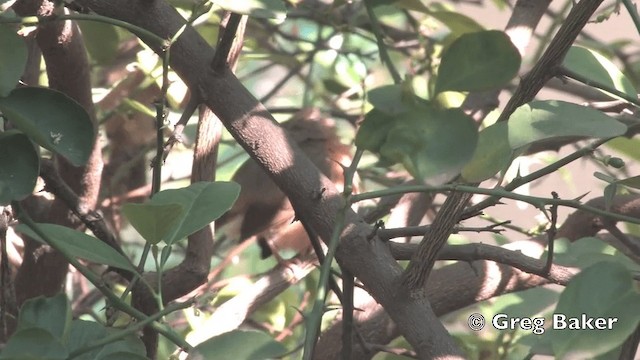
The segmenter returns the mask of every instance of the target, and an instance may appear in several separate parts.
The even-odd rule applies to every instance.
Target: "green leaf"
[[[412,89],[407,90],[407,83],[396,85],[387,85],[370,90],[367,94],[369,103],[370,103],[378,110],[389,115],[397,115],[411,110],[413,104],[420,101],[414,93]]]
[[[67,351],[61,343],[60,340],[55,338],[52,334],[45,330],[40,328],[28,328],[15,332],[6,344],[0,356],[0,359],[15,360],[60,360],[67,359],[68,355]]]
[[[457,91],[479,91],[498,88],[507,84],[516,76],[520,66],[521,58],[519,53],[506,34],[500,31],[482,31],[480,32],[464,34],[454,41],[449,48],[444,51],[439,69],[435,89],[437,93],[450,90]]]
[[[116,57],[118,48],[120,44],[120,40],[118,32],[114,26],[109,24],[92,21],[80,21],[79,23],[87,50],[93,61],[97,62],[100,65],[106,65],[114,61]]]
[[[448,11],[433,11],[429,13],[429,15],[441,22],[451,30],[451,32],[457,36],[467,33],[470,33],[484,31],[485,29],[473,19],[461,13]]]
[[[484,129],[479,133],[478,144],[472,158],[464,167],[461,173],[465,180],[472,182],[481,182],[491,177],[500,171],[505,169],[510,163],[513,156],[513,150],[509,144],[508,133],[508,122],[500,122],[492,125]]]
[[[104,346],[95,358],[95,360],[139,360],[148,359],[144,356],[146,353],[145,347],[140,338],[134,334],[130,334],[117,341]],[[109,336],[126,330],[109,328],[107,329]]]
[[[568,52],[563,62],[563,66],[572,71],[584,77],[607,86],[615,89],[632,97],[636,97],[637,92],[630,80],[610,61],[607,58],[593,50],[578,46],[572,46]],[[599,89],[601,91],[612,97],[616,96]]]
[[[15,200],[20,200],[31,194],[35,186],[39,172],[39,156],[37,151],[32,142],[23,134],[15,130],[11,130],[0,134],[0,170],[0,205],[6,205]]]
[[[626,132],[627,128],[624,124],[594,109],[562,101],[534,101],[517,108],[509,119],[509,141],[512,149],[518,149],[538,141],[558,137],[573,136],[603,138],[620,136]]]
[[[478,134],[474,121],[459,109],[438,109],[432,106],[419,105],[409,112],[399,115],[394,127],[390,130],[384,143],[380,149],[380,154],[385,158],[402,163],[413,176],[431,184],[442,184],[457,176],[466,163],[470,160],[476,147]]]
[[[113,352],[105,355],[101,355],[94,360],[148,360],[148,358],[142,354],[140,354],[129,352],[124,351],[121,351],[117,352]]]
[[[66,345],[69,351],[72,352],[76,350],[87,346],[94,342],[101,340],[108,335],[107,330],[103,325],[93,321],[77,320],[73,320],[71,326],[68,339]],[[75,360],[94,360],[99,352],[103,348],[97,348],[79,355]]]
[[[160,204],[149,203],[139,204],[128,203],[122,207],[122,211],[131,224],[146,241],[152,244],[158,244],[161,240],[169,238],[174,227],[184,215],[184,209],[182,205],[178,203]]]
[[[630,272],[620,264],[613,262],[600,262],[584,270],[573,278],[561,295],[554,316],[562,315],[566,316],[565,324],[569,325],[573,323],[572,319],[580,319],[584,317],[611,319],[616,319],[611,328],[602,330],[594,329],[575,330],[570,328],[549,330],[546,335],[550,338],[554,352],[557,358],[592,358],[598,355],[603,354],[621,345],[635,329],[640,319],[640,314],[637,310],[640,303],[640,294],[634,289],[634,281]],[[562,325],[561,321],[555,323]]]
[[[284,2],[281,0],[213,0],[213,3],[219,6],[225,10],[240,14],[258,18],[266,18],[275,19],[280,22],[286,20],[286,8]]]
[[[631,139],[624,137],[620,137],[607,142],[606,146],[637,161],[640,161],[640,152],[636,150],[640,147],[640,139],[636,138],[631,138]]]
[[[365,119],[360,126],[356,135],[355,144],[358,148],[371,151],[371,152],[378,153],[385,141],[390,130],[395,126],[397,118],[382,111],[375,108],[365,115]]]
[[[16,86],[24,70],[27,59],[27,50],[25,41],[18,36],[12,24],[0,24],[0,49],[6,49],[0,52],[0,97],[7,96]]]
[[[618,121],[598,111],[585,107],[561,101],[534,101],[518,108],[511,116],[508,122],[498,123],[488,127],[480,132],[478,144],[472,159],[462,170],[462,174],[466,181],[477,182],[485,180],[507,167],[517,152],[538,141],[567,136],[606,137],[614,137],[626,133],[626,126]]]
[[[180,204],[183,210],[182,216],[178,217],[172,233],[164,239],[169,245],[177,240],[184,238],[193,233],[203,228],[207,225],[221,216],[230,209],[238,197],[240,190],[240,186],[233,182],[197,182],[184,188],[165,190],[154,195],[150,203],[158,205]]]
[[[20,310],[17,329],[20,330],[30,328],[39,328],[45,330],[57,339],[64,340],[68,332],[72,316],[69,302],[65,294],[61,293],[49,298],[46,298],[42,296],[25,301]]]
[[[626,186],[632,188],[636,189],[640,189],[640,176],[635,176],[629,178],[623,179],[616,182],[618,184]]]
[[[96,238],[70,228],[55,224],[37,224],[38,228],[47,235],[54,244],[64,249],[74,256],[94,263],[103,264],[123,269],[134,271],[134,267],[130,261],[113,248]],[[40,242],[45,244],[45,241],[23,223],[16,227],[16,231],[23,233]]]
[[[456,12],[441,10],[435,10],[428,7],[419,0],[397,0],[393,3],[398,7],[410,10],[421,12],[429,15],[442,23],[449,28],[451,32],[457,36],[467,33],[482,31],[485,29],[474,20],[463,14]]]
[[[137,359],[147,359],[143,355],[146,353],[143,342],[134,333],[121,338],[121,339],[84,353],[73,359],[76,360]],[[107,328],[93,321],[75,320],[71,323],[71,330],[67,347],[70,352],[83,348],[105,338],[105,337],[117,334],[123,331],[121,329]]]
[[[607,244],[601,240],[593,237],[586,237],[570,242],[566,238],[556,239],[556,248],[554,251],[554,263],[566,266],[584,269],[597,263],[604,261],[608,261],[615,262],[624,266],[630,270],[636,271],[640,270],[640,265],[635,262],[619,250],[612,246]],[[546,253],[541,257],[546,258]]]
[[[232,331],[227,333],[214,337],[196,346],[186,359],[191,360],[208,360],[225,359],[248,360],[253,360],[273,358],[279,358],[289,351],[281,344],[263,332],[251,331]]]
[[[606,211],[610,211],[613,200],[617,192],[617,186],[615,182],[610,184],[605,187],[603,192],[605,203],[605,209]]]
[[[91,153],[95,137],[93,124],[88,114],[82,106],[62,93],[50,89],[25,87],[13,90],[8,97],[0,98],[0,111],[20,130],[41,146],[64,157],[76,166],[81,166],[87,161]]]

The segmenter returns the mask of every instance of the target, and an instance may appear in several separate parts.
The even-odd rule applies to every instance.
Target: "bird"
[[[261,258],[265,259],[273,254],[279,263],[283,260],[279,253],[288,250],[298,253],[311,251],[311,242],[302,224],[296,218],[294,209],[287,197],[254,160],[249,159],[233,174],[232,181],[240,184],[241,189],[237,200],[230,210],[217,220],[216,226],[228,238],[241,242],[255,237],[261,249]],[[316,108],[306,108],[293,115],[291,119],[280,124],[322,173],[334,182],[340,192],[344,187],[344,176],[343,169],[351,163],[352,155],[350,146],[342,143],[336,131],[335,122],[331,119],[326,117]]]

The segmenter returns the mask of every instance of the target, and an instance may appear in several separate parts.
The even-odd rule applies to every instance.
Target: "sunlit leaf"
[[[556,357],[561,358],[593,358],[598,355],[603,354],[621,345],[637,326],[640,319],[640,314],[637,310],[640,303],[640,295],[635,288],[632,274],[623,266],[615,262],[600,262],[584,270],[573,278],[561,295],[557,307],[554,312],[554,316],[567,316],[563,323],[560,318],[556,323],[555,329],[549,329],[546,334],[551,340]],[[580,325],[585,317],[605,319],[600,323],[606,325],[601,329],[572,329],[569,324]],[[596,326],[596,321],[591,321],[592,326]],[[559,329],[565,325],[566,329]],[[615,319],[610,322],[606,319]]]
[[[508,126],[507,122],[501,122],[488,127],[484,129],[479,133],[478,144],[474,152],[472,159],[466,164],[462,170],[462,175],[464,179],[470,182],[481,182],[491,177],[508,166],[513,156],[513,150],[510,145],[508,135]]]
[[[232,207],[238,196],[240,191],[240,186],[233,182],[198,182],[181,189],[171,189],[162,191],[158,193],[152,198],[151,203],[157,205],[163,205],[180,204],[183,210],[182,215],[177,218],[173,232],[166,238],[166,242],[170,244],[177,240],[181,239],[201,229],[221,216]]]
[[[506,85],[516,76],[520,66],[521,58],[518,51],[505,33],[498,31],[482,31],[462,35],[452,43],[443,55],[439,69],[435,88],[437,93],[445,91],[478,91],[499,88]]]
[[[608,59],[593,50],[578,46],[572,46],[566,56],[563,62],[563,66],[572,71],[590,80],[600,83],[617,90],[631,97],[636,97],[637,92],[630,80]],[[611,96],[615,96],[604,91],[600,90]]]
[[[122,206],[122,211],[131,224],[146,241],[152,244],[156,244],[161,241],[169,238],[174,227],[184,214],[184,209],[182,205],[178,203],[157,204],[151,203],[137,204],[133,203],[129,203]]]
[[[397,116],[396,124],[390,130],[384,143],[380,149],[380,154],[384,157],[403,164],[412,175],[430,184],[441,184],[448,181],[457,176],[463,167],[471,158],[476,147],[478,134],[473,120],[458,109],[447,109],[443,110],[430,106],[421,105],[415,107],[412,111]]]
[[[626,132],[627,128],[624,124],[594,109],[562,101],[534,101],[518,108],[511,116],[509,120],[509,141],[512,149],[517,149],[535,142],[546,139],[569,136],[579,136],[601,138],[620,136]]]

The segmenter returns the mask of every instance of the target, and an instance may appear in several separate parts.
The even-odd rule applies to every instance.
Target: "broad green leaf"
[[[569,318],[580,319],[585,316],[593,318],[616,319],[610,329],[602,330],[593,329],[577,330],[568,328],[548,330],[547,335],[551,340],[553,349],[557,358],[592,358],[598,355],[603,354],[621,345],[637,326],[640,320],[640,313],[637,308],[640,303],[640,295],[635,288],[634,281],[630,271],[616,262],[600,262],[584,270],[573,278],[561,295],[554,316],[562,315],[566,316],[565,324],[569,325],[573,322]],[[558,320],[555,325],[563,325]],[[592,325],[597,324],[592,320]]]
[[[253,360],[273,358],[279,358],[289,351],[284,346],[263,332],[251,331],[232,331],[227,333],[214,337],[196,346],[186,359],[191,360],[208,360],[225,359],[248,360]]]
[[[0,111],[20,130],[41,146],[64,157],[76,166],[81,166],[88,160],[93,146],[95,136],[93,124],[87,112],[76,102],[62,93],[51,89],[26,87],[13,90],[7,97],[0,97]]]
[[[106,65],[112,62],[116,58],[118,47],[120,44],[120,40],[118,32],[113,25],[92,21],[80,21],[78,23],[81,29],[85,44],[92,59],[100,65]]]
[[[119,352],[114,352],[104,355],[100,355],[94,360],[148,360],[148,359],[145,355],[130,352],[122,351],[117,351]]]
[[[180,204],[183,209],[182,216],[178,218],[173,231],[165,240],[169,245],[177,240],[184,238],[193,233],[201,229],[221,216],[230,209],[238,197],[240,190],[240,186],[233,182],[197,182],[184,188],[165,190],[154,195],[150,203],[158,205],[176,204]]]
[[[512,115],[508,122],[498,123],[488,127],[480,132],[478,144],[472,159],[462,170],[462,174],[466,181],[476,182],[486,180],[508,166],[512,158],[517,155],[518,151],[537,141],[566,136],[613,137],[626,133],[626,126],[614,119],[595,110],[569,103],[558,101],[534,101],[517,109]]]
[[[103,325],[93,321],[77,320],[73,320],[71,326],[68,339],[65,345],[70,352],[72,352],[76,350],[87,346],[92,343],[103,339],[108,335],[107,330]],[[97,348],[79,355],[75,360],[94,360],[99,352],[103,348]]]
[[[134,271],[134,267],[129,260],[113,248],[96,238],[70,228],[54,224],[37,224],[38,228],[48,236],[50,240],[76,257],[92,262],[129,270]],[[24,224],[21,224],[16,227],[16,231],[23,233],[40,242],[45,243],[39,236]]]
[[[395,126],[397,118],[382,111],[374,108],[365,115],[365,119],[360,126],[356,135],[355,141],[356,147],[376,153],[378,153],[385,141],[390,130]]]
[[[68,358],[68,352],[61,343],[59,339],[56,339],[52,334],[45,330],[40,328],[28,328],[15,332],[6,344],[0,355],[0,359],[13,360],[63,360]]]
[[[429,15],[442,23],[449,28],[452,33],[458,36],[466,33],[482,31],[485,29],[474,20],[461,13],[430,8],[423,4],[423,2],[419,0],[397,0],[393,3],[398,7],[410,10],[421,12]]]
[[[174,227],[184,215],[184,209],[182,205],[178,203],[158,204],[149,203],[141,204],[128,203],[122,207],[122,211],[131,224],[146,241],[152,244],[156,244],[162,240],[169,238]]]
[[[607,142],[606,146],[619,152],[629,157],[634,160],[640,161],[640,152],[636,150],[640,147],[640,139],[636,138],[631,138],[631,139],[624,137],[620,137]]]
[[[425,100],[415,95],[411,78],[400,84],[386,85],[368,91],[367,96],[368,101],[378,110],[390,115],[396,115],[410,111],[418,104],[425,103]]]
[[[212,2],[225,10],[240,14],[258,18],[266,18],[275,19],[280,22],[285,20],[286,16],[286,8],[284,2],[281,0],[212,0]]]
[[[457,36],[468,33],[479,32],[485,30],[481,25],[471,18],[461,13],[448,11],[433,11],[429,13],[429,15],[441,22],[450,29],[453,34]]]
[[[16,86],[24,70],[27,59],[27,50],[25,41],[18,36],[12,24],[0,24],[0,49],[6,49],[0,52],[0,97],[7,96]]]
[[[516,76],[520,66],[521,58],[518,51],[505,33],[498,31],[483,31],[465,34],[456,39],[444,53],[438,71],[435,89],[437,93],[450,90],[457,91],[478,91],[499,88],[507,84]]]
[[[618,263],[630,270],[636,271],[640,270],[640,265],[635,263],[634,261],[614,247],[597,238],[591,237],[586,237],[571,242],[564,238],[555,240],[554,263],[561,265],[584,269],[597,263],[604,261],[609,261]],[[542,258],[547,256],[545,252]]]
[[[0,205],[6,205],[15,200],[20,200],[31,194],[35,186],[39,172],[39,158],[38,153],[32,142],[23,134],[15,130],[11,130],[0,134],[0,170]]]
[[[602,55],[593,50],[578,46],[572,46],[568,52],[563,62],[563,66],[572,71],[590,80],[606,85],[634,98],[637,96],[637,92],[630,80],[609,60]],[[600,90],[611,96],[616,97],[606,91]]]
[[[430,184],[441,184],[448,181],[457,176],[466,163],[470,160],[476,147],[478,135],[474,121],[459,109],[438,109],[432,106],[419,105],[411,111],[397,116],[396,124],[388,133],[386,140],[380,149],[380,153],[383,157],[403,164],[412,175]]]
[[[625,133],[627,128],[624,124],[594,109],[562,101],[534,101],[517,108],[509,119],[509,141],[512,149],[517,149],[541,140],[558,137],[573,136],[603,138],[619,136]]]
[[[636,189],[640,189],[640,176],[636,176],[624,179],[623,179],[616,182],[618,184],[630,187]]]
[[[18,330],[36,327],[45,330],[57,339],[64,341],[68,333],[72,316],[69,302],[65,294],[61,293],[52,297],[48,298],[42,296],[25,301],[20,310],[18,322]]]
[[[144,356],[146,353],[145,347],[140,338],[134,334],[130,334],[113,343],[104,346],[95,358],[95,360],[139,360],[148,359]],[[125,330],[110,328],[107,329],[109,336],[123,331]]]
[[[484,129],[479,133],[478,144],[472,158],[464,167],[461,173],[465,180],[472,182],[480,182],[486,180],[507,167],[509,165],[513,155],[513,150],[509,144],[508,133],[508,126],[507,122],[500,122],[492,125]]]

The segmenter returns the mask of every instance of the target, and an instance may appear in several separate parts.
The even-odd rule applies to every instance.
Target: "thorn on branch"
[[[379,220],[375,222],[374,227],[371,233],[367,236],[367,240],[370,241],[375,237],[379,229],[383,229],[385,228],[385,224],[383,220]]]
[[[548,275],[550,270],[553,263],[554,242],[557,234],[558,207],[556,203],[550,206],[551,219],[551,223],[550,227],[547,231],[548,242],[547,249],[547,260],[542,273],[544,275]],[[552,190],[552,195],[553,199],[559,199],[558,193]]]

